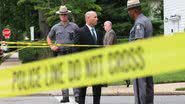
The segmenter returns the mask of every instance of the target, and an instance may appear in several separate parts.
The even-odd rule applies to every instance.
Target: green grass
[[[158,75],[153,77],[154,79],[154,83],[157,84],[170,83],[185,82],[185,70],[183,71],[172,73]],[[125,80],[121,81],[110,84],[108,85],[126,85],[125,81],[123,81]]]
[[[173,73],[163,74],[155,76],[154,77],[154,83],[158,84],[165,83],[172,83],[181,82],[185,82],[185,70],[183,71]]]
[[[185,91],[185,88],[177,88],[176,91]]]

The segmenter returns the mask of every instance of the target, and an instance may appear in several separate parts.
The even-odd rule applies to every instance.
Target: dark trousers
[[[144,77],[146,78],[141,78],[135,79],[133,84],[134,90],[135,100],[135,104],[153,104],[154,96],[154,88],[153,81],[153,77]]]
[[[92,86],[93,94],[93,104],[100,104],[101,90],[101,85],[94,85],[96,86]],[[80,88],[80,90],[79,99],[80,97],[79,101],[79,104],[85,104],[85,100],[86,92],[87,87],[84,87]]]

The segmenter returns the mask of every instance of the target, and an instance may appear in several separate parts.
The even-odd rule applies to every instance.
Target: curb
[[[108,87],[104,87],[102,88],[102,92],[101,96],[132,96],[134,95],[133,88],[131,85],[129,88],[125,88],[124,86],[110,86]],[[157,91],[154,91],[154,95],[160,96],[169,95],[185,95],[185,91],[167,91],[163,90],[159,91],[155,90]],[[62,96],[62,94],[61,90],[56,90],[58,91],[53,91],[40,93],[29,95],[30,96]],[[89,96],[92,96],[92,88],[90,87],[88,88],[87,89],[87,94],[85,95]],[[71,88],[69,91],[69,95],[72,96],[73,96],[73,93]]]
[[[173,93],[175,92],[159,92],[154,94],[156,96],[168,96],[166,95],[170,96],[179,95],[177,96],[184,95],[185,95],[185,92],[180,93],[182,92],[178,93],[178,92]],[[112,94],[108,94],[102,93],[101,96],[134,96],[134,94],[132,93],[126,93]],[[50,93],[46,94],[40,94],[26,95],[27,96],[62,96],[62,91],[61,94],[48,94]],[[92,96],[92,94],[88,94],[85,96]],[[73,96],[73,94],[70,94],[70,96]]]

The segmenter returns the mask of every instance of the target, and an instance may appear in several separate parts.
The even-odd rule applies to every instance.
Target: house
[[[185,0],[164,0],[164,34],[167,35],[168,35],[179,32],[184,32],[185,30]]]

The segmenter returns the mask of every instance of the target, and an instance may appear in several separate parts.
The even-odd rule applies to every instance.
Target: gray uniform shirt
[[[140,14],[136,20],[135,23],[130,32],[129,41],[133,41],[138,39],[147,38],[151,37],[153,33],[153,29],[152,25],[151,20],[142,14]]]
[[[111,29],[108,33],[107,31],[104,37],[103,44],[105,45],[109,45],[116,44],[117,43],[117,39],[116,34],[114,31],[114,30]]]
[[[58,44],[74,44],[78,42],[78,37],[77,32],[79,28],[78,25],[74,24],[76,23],[69,22],[65,27],[61,22],[57,24],[52,27],[48,35],[48,37],[53,38],[55,39],[55,43]],[[69,47],[65,47],[61,46],[60,48],[59,46],[59,51],[64,51],[69,49]]]

